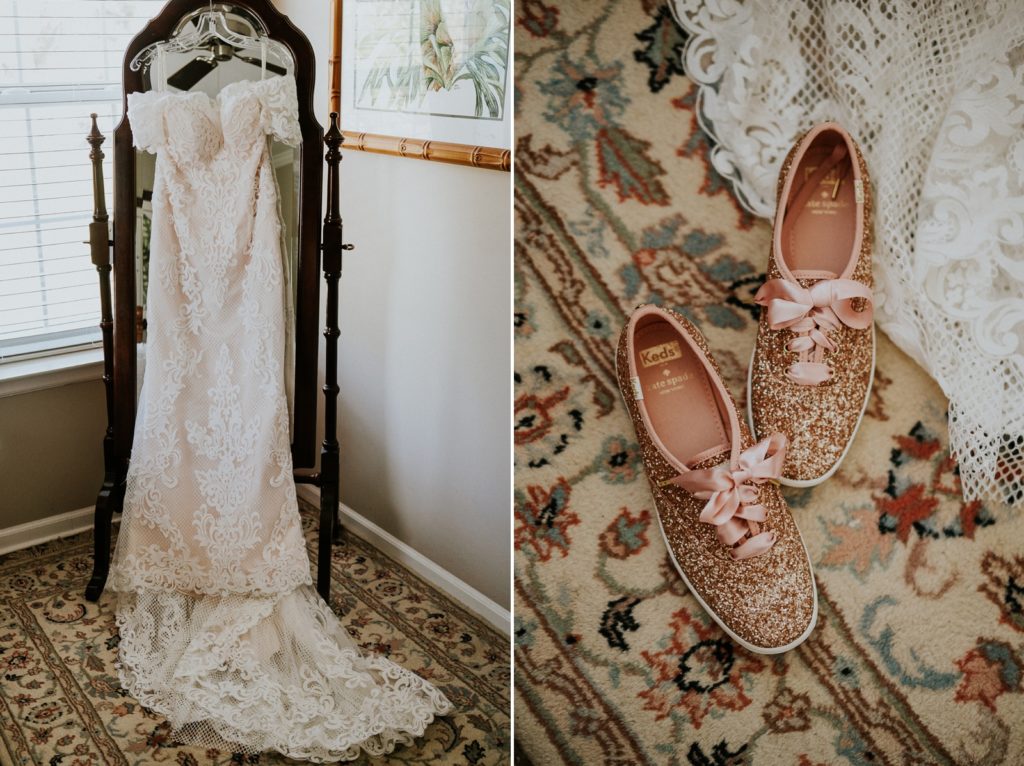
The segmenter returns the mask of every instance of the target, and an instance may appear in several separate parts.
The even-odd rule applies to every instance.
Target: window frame
[[[75,305],[75,312],[57,310],[47,323],[48,308],[59,305],[60,297],[48,296],[24,308],[24,313],[16,307],[10,307],[11,317],[0,323],[0,331],[18,324],[27,315],[39,317],[23,322],[41,325],[30,333],[0,340],[0,389],[5,379],[18,376],[18,365],[32,370],[74,368],[92,351],[102,348],[98,279],[89,257],[88,227],[92,220],[92,169],[83,131],[81,149],[81,164],[90,180],[72,179],[67,181],[83,193],[72,195],[82,203],[81,209],[42,217],[29,213],[19,220],[14,237],[21,233],[42,240],[59,226],[68,226],[67,240],[82,240],[80,248],[72,241],[63,241],[59,244],[66,249],[58,256],[76,273],[73,295],[82,295],[81,299],[64,301],[67,309]],[[139,16],[134,14],[158,11],[163,3],[156,1],[138,5],[135,0],[111,3],[101,1],[60,5],[60,13],[51,13],[44,3],[16,2],[9,5],[4,18],[12,22],[5,54],[15,59],[17,67],[29,61],[33,70],[63,69],[62,76],[74,77],[76,70],[69,66],[48,67],[44,56],[49,51],[36,44],[36,38],[51,36],[48,32],[19,30],[19,20],[52,18],[61,22],[87,15],[104,25],[107,20],[116,23],[130,17],[136,21],[137,29],[109,31],[110,38],[94,49],[88,44],[70,44],[70,48],[84,47],[83,53],[102,53],[102,70],[95,81],[24,82],[28,77],[0,86],[0,109],[30,109],[35,106],[58,105],[81,106],[84,115],[67,118],[75,120],[86,119],[90,112],[102,112],[104,121],[111,121],[106,134],[112,135],[122,109],[123,93],[120,58],[127,43],[144,28],[150,16]],[[30,160],[28,170],[33,173],[38,170],[35,158],[47,153],[47,149],[36,149],[31,145],[38,135],[48,135],[45,122],[32,125],[32,117],[25,111],[27,127],[15,128],[14,140],[28,143],[23,155]],[[43,282],[57,257],[47,258],[47,250],[59,245],[31,243],[15,247],[18,256],[40,264],[40,279],[29,284],[46,290]],[[12,203],[39,203],[49,200],[39,182],[32,178],[31,182],[9,185],[24,187],[24,199],[12,198]],[[105,170],[108,208],[112,200],[114,182],[111,165],[107,164]],[[15,276],[19,271],[11,271],[6,280],[29,279],[36,275]],[[64,313],[74,327],[59,326]],[[55,358],[69,356],[68,365],[61,365]],[[126,9],[127,16],[111,12],[115,7]],[[80,221],[81,237],[74,235]],[[4,293],[14,298],[22,292]],[[70,133],[60,134],[66,143]],[[114,58],[118,59],[118,64],[106,64]],[[24,47],[19,38],[29,40]],[[10,263],[9,268],[24,264]],[[42,359],[52,359],[44,365]]]

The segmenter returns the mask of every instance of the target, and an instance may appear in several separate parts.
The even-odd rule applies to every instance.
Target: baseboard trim
[[[353,528],[359,536],[418,575],[507,636],[511,634],[511,614],[486,596],[407,544],[342,503],[340,509],[345,524]],[[0,555],[92,529],[94,507],[91,506],[0,530]],[[298,494],[315,505],[319,505],[319,489],[308,485],[297,485]]]
[[[85,531],[92,528],[94,507],[91,506],[0,530],[0,555]]]
[[[511,614],[495,602],[432,560],[347,506],[341,503],[340,508],[343,524],[351,527],[357,535],[406,567],[508,637],[511,635]],[[319,489],[309,485],[298,485],[297,490],[299,495],[314,505],[319,505]]]

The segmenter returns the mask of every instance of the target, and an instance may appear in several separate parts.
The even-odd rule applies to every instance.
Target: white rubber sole
[[[872,389],[876,361],[877,341],[875,326],[872,324],[872,357],[869,383],[856,424],[846,446],[836,462],[831,468],[819,477],[803,480],[780,477],[779,482],[785,486],[797,488],[808,488],[816,486],[824,482],[833,476],[840,467],[855,439],[868,405]],[[748,370],[746,389],[746,411],[748,424],[756,440],[760,438],[755,427],[752,412],[752,401],[751,392],[753,367],[756,345],[751,354]]]
[[[760,647],[741,638],[709,607],[692,585],[680,566],[665,533],[657,507],[655,513],[664,543],[674,567],[687,588],[702,608],[730,638],[745,649],[753,653],[768,655],[780,654],[796,648],[808,638],[816,626],[818,617],[818,598],[813,567],[802,536],[801,541],[811,578],[813,601],[812,615],[808,627],[796,640],[779,647]],[[616,358],[615,362],[616,382],[621,398],[628,414],[629,408],[619,384],[619,378]]]

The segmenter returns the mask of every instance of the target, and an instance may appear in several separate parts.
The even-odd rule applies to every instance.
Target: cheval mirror
[[[171,0],[130,43],[124,55],[122,117],[113,134],[113,238],[110,234],[104,200],[102,136],[94,123],[90,137],[96,207],[90,231],[91,257],[99,273],[108,425],[104,441],[105,476],[96,502],[94,567],[85,598],[95,602],[101,595],[109,572],[112,516],[123,508],[147,332],[146,300],[152,191],[156,156],[134,148],[131,124],[127,118],[127,94],[159,87],[172,92],[201,92],[213,97],[229,82],[294,75],[302,141],[297,149],[271,139],[272,162],[279,189],[286,273],[289,279],[294,347],[293,362],[286,371],[292,402],[292,453],[295,482],[320,486],[320,516],[317,588],[326,601],[329,597],[331,544],[341,536],[338,518],[338,444],[336,440],[337,286],[341,265],[341,229],[338,207],[338,171],[341,137],[334,114],[326,139],[312,108],[316,64],[309,40],[267,0],[233,0],[227,3]],[[324,431],[319,470],[315,472],[321,252],[327,295]],[[328,144],[328,213],[323,222],[323,248],[321,242],[323,147]]]

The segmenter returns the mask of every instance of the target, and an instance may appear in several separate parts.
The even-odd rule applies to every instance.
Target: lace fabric
[[[684,54],[684,69],[698,87],[698,113],[702,128],[714,138],[711,165],[732,184],[740,203],[758,216],[774,216],[777,171],[797,136],[813,124],[831,119],[845,126],[862,145],[876,188],[875,318],[891,339],[933,375],[949,399],[950,441],[958,459],[965,498],[1020,505],[1024,500],[1024,17],[1015,3],[1000,1],[977,4],[783,1],[779,3],[673,0],[677,18],[690,36]]]
[[[332,611],[311,587],[299,587],[281,596],[232,595],[199,597],[173,590],[144,589],[118,594],[117,619],[120,633],[119,672],[123,683],[142,704],[167,716],[179,740],[252,754],[271,749],[307,761],[355,760],[362,750],[376,757],[392,752],[398,744],[410,744],[448,703],[436,688],[384,657],[359,654]]]
[[[287,291],[276,186],[269,156],[267,135],[295,146],[300,139],[293,79],[281,78],[227,85],[215,99],[203,94],[130,93],[127,111],[137,146],[157,154],[151,239],[148,344],[122,521],[108,587],[117,593],[121,682],[142,703],[168,717],[179,740],[253,754],[269,749],[313,761],[348,760],[364,751],[378,756],[421,734],[434,716],[450,712],[450,703],[435,686],[382,657],[363,655],[312,586],[293,482],[285,375]]]

